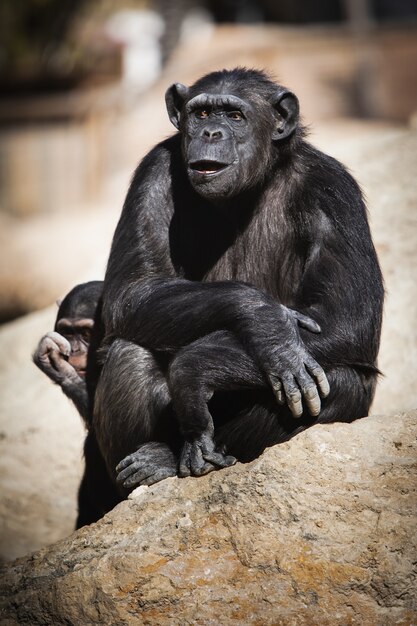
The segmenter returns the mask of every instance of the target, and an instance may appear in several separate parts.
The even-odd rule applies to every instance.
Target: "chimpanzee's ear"
[[[173,125],[179,130],[180,124],[180,118],[182,107],[185,101],[188,97],[189,89],[184,85],[180,83],[176,83],[167,89],[165,96],[165,100],[169,118]]]
[[[299,102],[297,97],[291,92],[283,88],[279,88],[273,98],[271,103],[276,113],[277,125],[272,135],[272,140],[281,140],[291,135],[298,125],[299,117]]]

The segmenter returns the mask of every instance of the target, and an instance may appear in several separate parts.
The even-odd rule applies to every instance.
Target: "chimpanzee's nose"
[[[222,131],[218,128],[211,129],[209,128],[205,128],[203,132],[203,137],[210,141],[214,141],[222,139],[223,135]]]

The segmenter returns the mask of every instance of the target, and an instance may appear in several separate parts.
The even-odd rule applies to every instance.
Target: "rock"
[[[315,426],[287,443],[268,449],[259,459],[247,465],[240,464],[198,479],[168,479],[152,487],[141,487],[102,520],[41,551],[5,566],[1,576],[3,626],[22,624],[59,626],[100,625],[208,625],[341,626],[356,624],[386,626],[417,623],[417,588],[415,584],[417,555],[416,440],[417,410],[408,414],[365,418],[354,423]]]

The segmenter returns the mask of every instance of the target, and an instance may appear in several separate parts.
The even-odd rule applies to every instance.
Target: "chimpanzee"
[[[91,412],[89,408],[89,396],[86,383],[87,359],[97,319],[100,315],[100,301],[102,293],[103,281],[91,281],[76,286],[68,293],[59,305],[54,331],[47,333],[40,341],[33,355],[33,361],[51,380],[59,385],[66,396],[72,400],[88,428],[84,449],[86,465],[78,497],[79,511],[76,528],[95,521],[120,501],[121,497],[110,477],[95,438],[93,431],[89,429]]]
[[[33,355],[33,361],[51,380],[61,386],[62,391],[72,400],[83,419],[87,423],[89,414],[89,404],[85,379],[87,368],[87,356],[94,326],[97,308],[102,294],[103,281],[91,281],[76,286],[68,293],[59,305],[54,331],[47,333],[40,341]]]
[[[383,284],[359,186],[343,166],[306,142],[296,96],[259,71],[241,68],[210,73],[188,88],[177,82],[165,93],[169,117],[179,132],[156,146],[136,169],[114,237],[103,288],[103,339],[98,353],[99,371],[94,403],[93,428],[110,474],[127,489],[178,474],[199,476],[212,470],[255,458],[268,446],[284,441],[316,422],[349,421],[367,415],[375,390],[383,301]]]

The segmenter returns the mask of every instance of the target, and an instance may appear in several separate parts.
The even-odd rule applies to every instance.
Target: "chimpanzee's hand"
[[[320,397],[325,398],[329,394],[330,388],[327,378],[322,368],[312,357],[307,350],[298,330],[299,325],[313,332],[320,332],[320,326],[309,317],[278,304],[265,304],[256,311],[256,323],[249,330],[247,337],[248,347],[266,375],[270,383],[278,402],[283,405],[286,401],[294,417],[300,417],[303,412],[303,399],[312,417],[317,416],[321,409]]]
[[[226,455],[224,450],[217,448],[213,439],[212,430],[209,428],[191,441],[185,441],[181,454],[179,465],[179,474],[181,477],[194,476],[200,476],[208,473],[214,470],[227,467],[234,465],[237,461],[236,457]]]
[[[149,442],[139,446],[137,450],[123,459],[116,467],[117,476],[116,480],[126,488],[129,489],[143,485],[151,485],[168,477],[177,476],[177,460],[169,447],[165,444],[161,442]]]
[[[53,331],[46,334],[40,341],[36,350],[33,355],[33,361],[50,379],[59,384],[70,381],[77,382],[82,380],[78,375],[74,368],[67,362],[71,352],[71,348],[68,340],[57,332]]]

